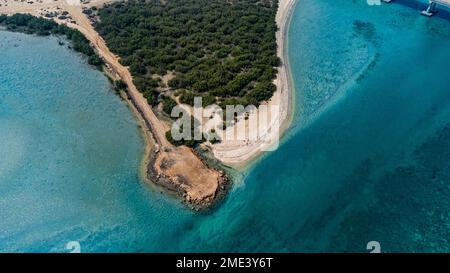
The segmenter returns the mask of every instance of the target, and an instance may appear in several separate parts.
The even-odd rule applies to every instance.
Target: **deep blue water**
[[[142,147],[139,131],[130,111],[112,92],[106,79],[87,65],[78,55],[59,45],[55,38],[42,38],[4,32],[0,33],[0,251],[65,251],[64,246],[68,241],[79,240],[82,251],[126,252],[211,251],[291,252],[353,251],[366,252],[367,241],[380,241],[382,251],[450,252],[450,21],[445,16],[426,18],[417,13],[421,10],[400,4],[368,6],[364,0],[302,0],[295,8],[289,32],[289,59],[295,86],[296,106],[293,123],[278,150],[267,155],[248,170],[219,207],[210,213],[198,215],[186,209],[176,201],[141,183],[137,176]]]

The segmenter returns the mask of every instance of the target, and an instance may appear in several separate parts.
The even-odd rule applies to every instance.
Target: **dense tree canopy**
[[[111,50],[120,56],[123,64],[129,66],[136,85],[146,96],[150,103],[154,104],[163,85],[160,77],[171,71],[175,71],[175,77],[168,82],[170,88],[177,91],[180,101],[192,104],[194,96],[202,96],[204,104],[218,103],[224,105],[232,103],[247,104],[256,104],[271,97],[276,88],[272,82],[276,75],[276,68],[279,64],[275,34],[276,30],[275,16],[278,5],[278,0],[131,0],[108,5],[98,11],[100,20],[96,23],[96,29],[105,39]],[[165,100],[172,105],[174,101]]]

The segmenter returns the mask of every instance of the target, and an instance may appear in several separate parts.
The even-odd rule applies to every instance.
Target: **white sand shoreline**
[[[274,82],[277,87],[276,91],[270,100],[267,105],[275,105],[279,106],[279,112],[277,116],[272,117],[267,127],[262,130],[266,135],[263,140],[234,140],[230,141],[226,140],[211,146],[214,157],[224,164],[237,169],[244,169],[248,167],[257,159],[272,145],[276,145],[286,130],[291,124],[294,110],[293,95],[293,87],[287,53],[287,34],[291,17],[296,1],[297,0],[279,0],[279,6],[276,17],[276,22],[279,29],[276,34],[277,46],[278,44],[277,54],[283,63],[278,69],[277,79]],[[279,131],[275,132],[271,129],[279,126]],[[235,130],[231,126],[229,130]],[[241,122],[246,122],[242,118]]]
[[[278,142],[282,135],[291,124],[293,113],[293,105],[292,84],[287,54],[287,33],[293,8],[297,0],[279,0],[279,7],[276,16],[276,22],[279,29],[276,34],[277,46],[278,44],[277,53],[283,64],[278,68],[277,78],[274,82],[277,87],[276,91],[270,100],[266,105],[275,105],[279,106],[279,111],[277,115],[273,116],[266,126],[262,131],[264,136],[264,140],[248,141],[244,140],[228,141],[226,140],[210,146],[213,154],[216,159],[226,165],[239,169],[243,169],[249,166],[258,158],[263,154],[265,149]],[[107,63],[112,63],[119,67],[117,59],[106,47],[104,42],[92,28],[89,22],[81,13],[81,9],[79,0],[67,0],[63,1],[45,0],[38,0],[32,4],[15,0],[0,0],[0,13],[10,14],[17,13],[28,13],[38,16],[42,16],[43,11],[52,11],[58,9],[68,10],[78,24],[66,23],[71,27],[77,28],[87,36],[99,50],[102,56],[109,59]],[[168,146],[167,142],[161,132],[165,132],[168,128],[166,124],[157,120],[155,116],[148,110],[145,116],[150,116],[152,121],[152,125],[158,125],[157,128],[151,128],[158,137],[160,142],[164,142]],[[82,6],[100,5],[112,1],[110,0],[93,0],[90,4]],[[126,79],[133,87],[131,77],[128,71],[122,71]],[[142,95],[132,88],[139,102],[144,102]],[[279,131],[271,129],[279,127]],[[142,108],[147,110],[147,106]]]
[[[170,129],[169,125],[158,119],[152,108],[139,90],[134,85],[132,76],[128,69],[119,63],[119,58],[110,51],[102,37],[97,33],[88,17],[82,12],[86,4],[79,5],[79,0],[57,0],[52,3],[47,2],[51,0],[40,0],[36,3],[20,2],[19,0],[0,0],[0,13],[10,14],[19,13],[29,13],[36,16],[44,16],[52,13],[51,18],[57,22],[79,30],[90,42],[105,63],[105,68],[114,78],[123,80],[127,85],[128,102],[144,121],[142,128],[145,136],[151,138],[152,142],[148,141],[145,152],[145,159],[148,163],[147,175],[152,182],[174,192],[190,207],[196,210],[208,208],[223,194],[225,187],[228,183],[228,177],[221,171],[208,165],[191,149],[185,146],[174,147],[165,137],[165,132]],[[91,0],[88,5],[101,4],[111,0]],[[56,17],[55,13],[61,15],[64,10],[71,19]]]

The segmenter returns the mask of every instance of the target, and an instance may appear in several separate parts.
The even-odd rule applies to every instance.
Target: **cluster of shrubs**
[[[15,14],[11,16],[0,15],[0,25],[6,27],[8,30],[43,36],[52,35],[50,34],[63,36],[70,41],[74,50],[87,56],[88,60],[88,63],[101,69],[103,61],[93,49],[87,39],[82,33],[75,29],[70,28],[64,25],[60,25],[53,21],[48,19],[40,18],[27,14]]]
[[[156,105],[163,82],[157,79],[171,71],[175,71],[175,77],[168,82],[169,87],[178,93],[181,102],[192,104],[194,96],[201,96],[205,106],[214,103],[221,105],[236,103],[244,105],[258,105],[261,101],[268,100],[276,89],[272,82],[276,76],[276,68],[280,63],[277,53],[275,16],[278,6],[278,0],[172,0],[168,1],[152,0],[131,0],[124,2],[116,2],[99,9],[98,14],[100,19],[95,25],[98,32],[103,36],[111,50],[120,56],[122,64],[129,67],[137,87],[146,97],[150,104]]]

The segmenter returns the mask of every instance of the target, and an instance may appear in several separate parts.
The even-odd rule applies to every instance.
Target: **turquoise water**
[[[60,252],[67,242],[77,240],[84,252],[112,252],[229,251],[234,252],[347,251],[366,252],[367,241],[378,241],[385,252],[412,251],[450,252],[450,224],[450,22],[445,13],[430,19],[417,15],[420,9],[399,4],[368,6],[365,1],[331,0],[302,0],[295,8],[289,32],[289,57],[296,93],[294,121],[278,150],[267,155],[248,170],[219,207],[206,214],[194,214],[172,199],[141,183],[137,176],[142,147],[139,131],[130,111],[112,92],[106,79],[98,72],[87,66],[78,55],[59,45],[55,39],[0,32],[0,209],[0,251]]]

